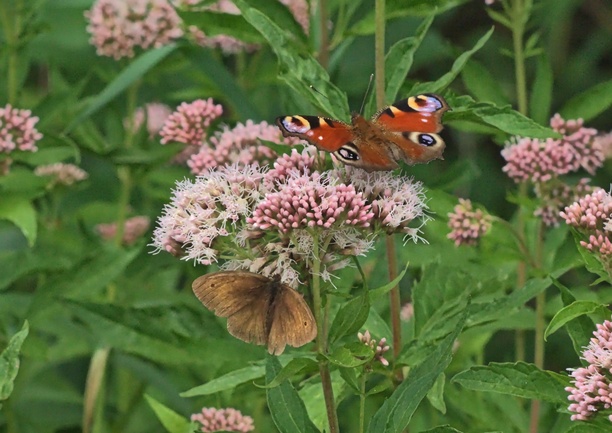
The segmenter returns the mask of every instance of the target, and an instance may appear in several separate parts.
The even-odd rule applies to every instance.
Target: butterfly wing
[[[300,293],[286,285],[281,285],[280,289],[277,293],[270,310],[268,320],[270,324],[270,330],[267,343],[269,353],[276,355],[281,354],[287,344],[294,347],[299,347],[313,340],[317,334],[317,328],[315,319],[308,305]]]
[[[443,139],[437,134],[443,127],[441,121],[442,115],[450,108],[445,100],[440,96],[432,94],[421,94],[397,102],[382,110],[374,116],[373,121],[386,131],[387,140],[398,148],[394,150],[396,159],[400,159],[410,164],[429,162],[434,159],[441,158],[445,145]]]
[[[196,279],[192,286],[194,292],[203,305],[220,317],[227,317],[227,328],[231,335],[244,341],[260,345],[266,344],[268,333],[266,318],[272,301],[272,292],[268,286],[273,282],[268,278],[258,274],[247,272],[223,271],[205,275]]]
[[[334,152],[347,143],[353,141],[353,134],[350,125],[331,119],[315,116],[293,115],[295,116],[285,116],[276,118],[276,123],[285,137],[297,137],[307,141],[321,150],[329,152]]]

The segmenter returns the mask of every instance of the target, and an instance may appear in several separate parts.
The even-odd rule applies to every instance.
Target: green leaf
[[[318,371],[318,365],[313,356],[312,358],[308,358],[302,357],[293,359],[283,367],[279,374],[274,378],[266,383],[267,384],[261,388],[272,388],[278,386],[284,381],[305,370],[312,371],[310,372]]]
[[[569,100],[560,111],[563,118],[568,119],[576,119],[581,118],[587,121],[599,115],[612,106],[612,80],[597,84]]]
[[[190,389],[180,394],[181,397],[192,397],[202,395],[208,395],[227,390],[231,390],[240,384],[245,383],[264,376],[265,370],[263,366],[250,366],[226,374],[218,378],[211,380],[204,384]]]
[[[603,312],[608,311],[605,305],[598,302],[579,300],[581,301],[576,301],[566,306],[558,311],[551,320],[545,332],[544,337],[545,339],[567,323],[581,316],[599,312]]]
[[[373,359],[375,353],[373,349],[360,342],[354,342],[341,347],[336,348],[333,352],[324,356],[333,364],[345,368],[352,368],[357,367],[366,363]]]
[[[450,85],[461,72],[466,64],[473,54],[480,50],[489,39],[494,31],[494,28],[492,28],[479,39],[473,48],[463,53],[455,59],[450,71],[445,74],[433,83],[420,83],[414,86],[408,94],[414,95],[427,92],[438,93]]]
[[[499,320],[501,310],[507,317],[513,312],[523,307],[526,302],[530,300],[549,287],[552,283],[551,278],[544,278],[542,279],[532,279],[528,280],[523,288],[514,291],[509,295],[486,304],[487,305],[480,309],[476,312],[470,315],[469,325],[472,326],[485,322]],[[472,307],[475,311],[479,306],[472,305]]]
[[[489,70],[481,63],[473,59],[466,63],[461,73],[463,82],[471,94],[480,102],[489,102],[498,106],[508,105],[510,103],[501,86],[499,79],[493,76]]]
[[[563,389],[570,384],[568,376],[542,370],[534,365],[523,362],[515,363],[491,363],[487,366],[475,366],[458,374],[451,380],[467,388],[478,391],[486,391],[500,393],[528,399],[548,401],[556,404],[567,405],[567,392]]]
[[[146,394],[144,396],[147,402],[156,415],[159,420],[169,433],[192,433],[191,422],[185,418],[150,396]]]
[[[595,327],[593,322],[588,316],[580,316],[569,322],[565,325],[569,336],[572,342],[575,353],[580,356],[582,355],[583,348],[589,340]],[[557,280],[553,278],[553,283],[560,291],[563,304],[565,307],[576,301],[575,297],[568,288],[563,285]]]
[[[456,7],[468,1],[469,0],[413,0],[409,1],[401,0],[387,0],[385,8],[385,18],[387,20],[409,16],[428,16],[434,14],[439,14]],[[375,29],[375,18],[373,8],[369,8],[372,9],[362,20],[358,22],[350,29],[350,33],[354,34],[365,35],[374,33]]]
[[[576,247],[585,265],[586,269],[590,272],[595,274],[599,276],[601,280],[610,283],[612,283],[611,277],[610,276],[605,268],[594,252],[590,251],[579,243],[582,241],[582,235],[572,228],[572,234],[573,234]]]
[[[380,315],[376,310],[376,309],[372,307],[368,315],[368,318],[365,323],[361,328],[365,330],[369,330],[372,335],[381,338],[387,338],[387,340],[390,340],[392,332],[387,323]]]
[[[554,81],[552,67],[548,58],[545,54],[538,57],[535,77],[530,97],[530,104],[531,118],[535,121],[541,124],[548,124],[550,116]]]
[[[444,119],[445,123],[451,123],[472,122],[476,124],[490,126],[508,134],[544,139],[551,137],[555,138],[561,135],[550,128],[539,124],[508,106],[499,107],[489,103],[482,103],[474,102],[472,98],[465,96],[449,100],[452,110],[444,114]]]
[[[291,35],[258,10],[250,6],[243,0],[233,1],[241,11],[243,17],[261,33],[274,51],[281,65],[280,77],[295,91],[302,97],[321,109],[329,115],[337,119],[346,119],[350,112],[346,95],[331,83],[327,71],[308,53],[296,45]],[[321,93],[312,91],[311,85],[316,87]]]
[[[459,321],[455,330],[439,343],[435,351],[430,354],[425,361],[410,371],[407,378],[401,383],[393,393],[383,404],[373,417],[368,428],[368,433],[401,433],[407,427],[414,412],[422,400],[434,385],[437,379],[450,363],[452,356],[452,346],[463,328],[467,316],[465,312]]]
[[[409,71],[412,66],[415,52],[420,46],[436,15],[432,14],[424,20],[417,29],[414,36],[403,39],[394,44],[389,50],[385,58],[386,84],[385,95],[385,99],[389,104],[396,100],[399,91],[404,82]]]
[[[444,392],[446,375],[443,373],[441,373],[436,380],[433,386],[427,394],[427,398],[431,405],[444,415],[446,412],[446,405],[444,399]]]
[[[35,244],[37,235],[37,228],[36,211],[32,204],[28,199],[16,196],[9,197],[5,196],[0,199],[0,219],[2,219],[10,221],[18,227],[27,240],[30,247],[31,247]]]
[[[267,397],[268,406],[273,420],[280,433],[310,433],[319,432],[308,416],[304,403],[291,383],[287,380],[276,387],[267,389],[266,393]],[[266,365],[266,384],[269,384],[273,379],[277,377],[282,369],[280,362],[273,356],[268,354]]]
[[[65,134],[69,133],[77,126],[126,90],[130,86],[145,75],[149,71],[177,48],[177,44],[170,44],[159,48],[147,51],[133,61],[111,82],[97,95],[92,98],[63,132]]]
[[[454,428],[449,425],[441,425],[443,426],[438,426],[428,430],[423,431],[420,433],[462,433],[461,431]]]
[[[218,13],[210,11],[205,12],[197,11],[187,11],[179,13],[183,21],[185,26],[195,26],[205,31],[206,36],[223,35],[231,36],[245,43],[261,43],[263,40],[260,34],[248,24],[242,16],[225,13]]]
[[[356,394],[360,394],[361,390],[360,389],[360,385],[359,380],[357,376],[357,369],[353,368],[339,368],[340,375],[349,386]]]
[[[385,295],[389,292],[395,287],[396,287],[403,278],[407,271],[409,267],[410,262],[407,262],[405,267],[399,275],[390,282],[378,288],[369,290],[369,295],[370,299],[377,299]]]
[[[14,387],[14,381],[18,373],[20,363],[19,354],[22,345],[29,332],[29,326],[26,320],[21,330],[11,337],[7,347],[2,352],[0,355],[0,401],[5,400],[11,395]]]
[[[362,295],[354,298],[342,305],[335,317],[331,326],[328,339],[330,345],[345,335],[357,333],[368,318],[370,307],[368,292],[364,291]]]

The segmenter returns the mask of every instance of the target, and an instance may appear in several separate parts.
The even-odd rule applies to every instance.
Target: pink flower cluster
[[[72,184],[85,180],[88,176],[87,172],[86,172],[77,166],[72,164],[58,163],[49,165],[39,166],[33,171],[35,175],[43,177],[52,177],[51,186],[58,184],[66,186],[74,185]]]
[[[87,30],[91,35],[90,41],[96,48],[98,55],[112,57],[117,60],[126,57],[133,57],[135,53],[134,48],[139,47],[143,49],[156,48],[166,45],[179,38],[184,34],[181,28],[182,21],[170,3],[166,0],[97,0],[85,15],[89,22]]]
[[[590,189],[585,178],[576,185],[572,186],[567,184],[560,177],[564,175],[583,169],[593,175],[595,170],[603,165],[604,155],[601,140],[597,139],[597,130],[584,127],[582,119],[566,121],[557,114],[550,119],[551,128],[563,136],[559,139],[548,139],[544,141],[528,138],[521,138],[501,151],[507,163],[502,169],[516,182],[530,182],[534,184],[536,197],[540,200],[540,206],[535,210],[535,215],[541,217],[546,225],[559,225],[558,210]]]
[[[205,432],[216,432],[220,431],[229,432],[248,432],[254,430],[253,418],[244,415],[239,411],[232,408],[219,409],[213,408],[203,408],[201,412],[191,415],[191,421],[195,421],[199,423],[200,431]]]
[[[293,138],[284,139],[278,128],[265,122],[257,123],[249,120],[244,124],[239,123],[232,129],[225,127],[223,131],[217,133],[201,146],[198,152],[192,155],[187,162],[193,174],[200,175],[209,169],[227,164],[237,163],[241,165],[256,164],[266,165],[273,162],[276,157],[276,153],[262,142],[268,141],[278,144],[292,144],[299,141]]]
[[[128,118],[124,119],[124,127],[128,130],[134,133],[140,129],[145,121],[146,119],[146,129],[149,134],[149,137],[152,138],[160,132],[169,116],[171,115],[172,111],[167,105],[160,103],[148,103],[143,107],[139,107],[133,114],[131,119]]]
[[[282,185],[279,191],[268,194],[257,206],[248,221],[255,229],[266,230],[272,227],[285,234],[291,230],[317,227],[329,229],[338,225],[349,225],[363,227],[368,227],[373,216],[371,206],[367,204],[361,193],[357,193],[354,187],[336,183],[328,176],[316,172],[311,175],[290,178],[287,183]]]
[[[224,112],[222,106],[213,102],[212,98],[205,100],[200,99],[190,103],[184,102],[177,107],[176,111],[169,115],[166,119],[160,132],[162,138],[161,143],[177,142],[195,146],[201,146],[207,135],[207,130],[213,120],[220,116]]]
[[[602,259],[608,262],[612,259],[612,242],[610,238],[612,230],[612,196],[601,188],[597,188],[590,194],[586,195],[566,208],[560,215],[565,221],[569,225],[579,230],[589,240],[580,242],[581,245],[591,251],[598,253]]]
[[[459,203],[454,208],[454,212],[448,214],[449,219],[448,226],[452,231],[446,237],[454,241],[455,245],[475,245],[481,237],[489,231],[491,227],[492,221],[490,216],[485,214],[481,209],[475,210],[470,200],[460,198]]]
[[[594,128],[584,128],[582,119],[565,121],[557,114],[549,121],[552,128],[564,136],[560,139],[548,139],[543,142],[537,139],[524,138],[502,150],[502,155],[508,163],[502,169],[516,182],[530,181],[534,183],[548,182],[555,177],[576,171],[582,168],[591,174],[602,165],[604,156],[601,147],[595,139],[597,132]]]
[[[150,219],[145,216],[136,216],[126,220],[124,224],[124,230],[122,240],[122,244],[128,246],[133,244],[145,234],[149,227],[150,223]],[[115,238],[117,231],[117,223],[111,223],[107,224],[100,224],[95,227],[102,239],[109,241]]]
[[[371,338],[370,332],[367,330],[363,334],[359,332],[358,334],[358,338],[362,343],[371,348],[375,351],[374,359],[378,360],[382,365],[387,366],[389,365],[389,361],[384,358],[384,354],[390,349],[390,346],[386,344],[386,338],[382,338],[377,344],[377,341]]]
[[[571,420],[587,420],[593,417],[600,411],[607,411],[612,408],[612,322],[606,320],[603,324],[597,324],[597,330],[593,332],[594,336],[583,353],[583,358],[590,365],[576,369],[570,369],[573,385],[564,389],[570,393],[567,400],[574,401],[567,409],[575,414],[571,416]],[[608,420],[612,422],[612,415],[608,415]]]
[[[14,150],[29,151],[33,152],[37,151],[36,143],[44,136],[34,127],[40,118],[33,116],[30,110],[19,109],[13,108],[9,103],[6,106],[0,109],[0,153],[9,153]]]

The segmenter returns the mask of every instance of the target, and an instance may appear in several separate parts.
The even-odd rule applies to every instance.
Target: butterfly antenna
[[[327,95],[324,94],[318,90],[312,85],[309,85],[310,89],[319,94],[327,99],[328,99]]]
[[[374,75],[373,72],[370,76],[370,78],[368,84],[362,103],[359,113],[363,116],[363,112],[366,100],[368,95],[371,88],[372,83]]]

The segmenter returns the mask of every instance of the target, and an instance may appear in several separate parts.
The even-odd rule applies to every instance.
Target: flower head
[[[235,432],[248,432],[254,430],[253,418],[244,415],[239,411],[232,408],[221,409],[211,408],[203,408],[201,412],[191,415],[191,421],[197,421],[200,425],[200,431],[205,432],[216,432],[220,431]]]
[[[9,153],[15,150],[35,152],[37,149],[36,143],[44,136],[34,127],[40,118],[32,116],[31,110],[17,109],[8,104],[0,109],[0,152]]]
[[[160,132],[162,138],[161,143],[176,142],[197,146],[201,146],[207,134],[207,130],[213,120],[220,116],[223,112],[222,106],[213,102],[212,97],[207,100],[200,99],[189,103],[183,102],[172,114],[167,117]]]
[[[267,165],[273,162],[276,158],[276,153],[263,143],[269,141],[279,144],[293,144],[297,140],[283,138],[278,128],[265,122],[257,123],[249,120],[244,124],[239,123],[233,128],[225,127],[223,131],[216,134],[200,147],[199,151],[190,157],[187,163],[193,173],[198,175],[209,169],[219,166],[236,163],[242,165],[252,164]]]
[[[389,361],[384,358],[384,354],[390,349],[390,346],[386,344],[386,338],[382,338],[377,344],[377,341],[371,338],[371,335],[367,329],[363,334],[358,332],[358,338],[362,343],[371,348],[375,351],[375,359],[379,361],[382,365],[387,366],[389,365]]]
[[[49,165],[39,166],[34,170],[35,175],[43,177],[52,177],[51,186],[58,184],[66,186],[74,185],[72,184],[85,180],[88,176],[87,172],[72,164],[56,163]]]
[[[171,115],[171,109],[167,105],[159,103],[148,103],[144,107],[140,107],[133,113],[133,117],[124,119],[124,126],[130,131],[135,132],[140,129],[140,128],[146,119],[146,128],[150,138],[152,138],[159,133],[168,117]]]
[[[455,245],[475,245],[480,238],[490,230],[492,221],[490,216],[485,214],[481,209],[474,210],[470,199],[459,199],[459,203],[454,208],[454,212],[448,214],[449,219],[448,224],[451,231],[446,237],[455,241]]]
[[[136,216],[126,220],[124,224],[122,244],[128,246],[134,244],[148,230],[150,223],[150,219],[145,216]],[[102,239],[109,240],[114,239],[117,232],[117,223],[111,223],[107,224],[100,224],[95,227]]]
[[[583,359],[588,362],[589,366],[576,369],[569,369],[573,385],[564,389],[571,394],[567,398],[575,403],[569,405],[568,410],[574,413],[571,417],[572,420],[587,420],[597,415],[598,411],[608,411],[612,406],[612,387],[611,383],[612,365],[612,322],[606,320],[603,324],[597,324],[597,330],[593,332],[594,337],[583,352]],[[612,423],[612,415],[607,417]]]
[[[89,23],[86,30],[91,34],[90,42],[95,46],[98,55],[112,57],[116,60],[126,57],[132,57],[136,54],[134,50],[137,46],[143,49],[156,48],[167,45],[184,34],[180,26],[182,22],[177,13],[167,0],[97,0],[89,10],[84,13]]]

